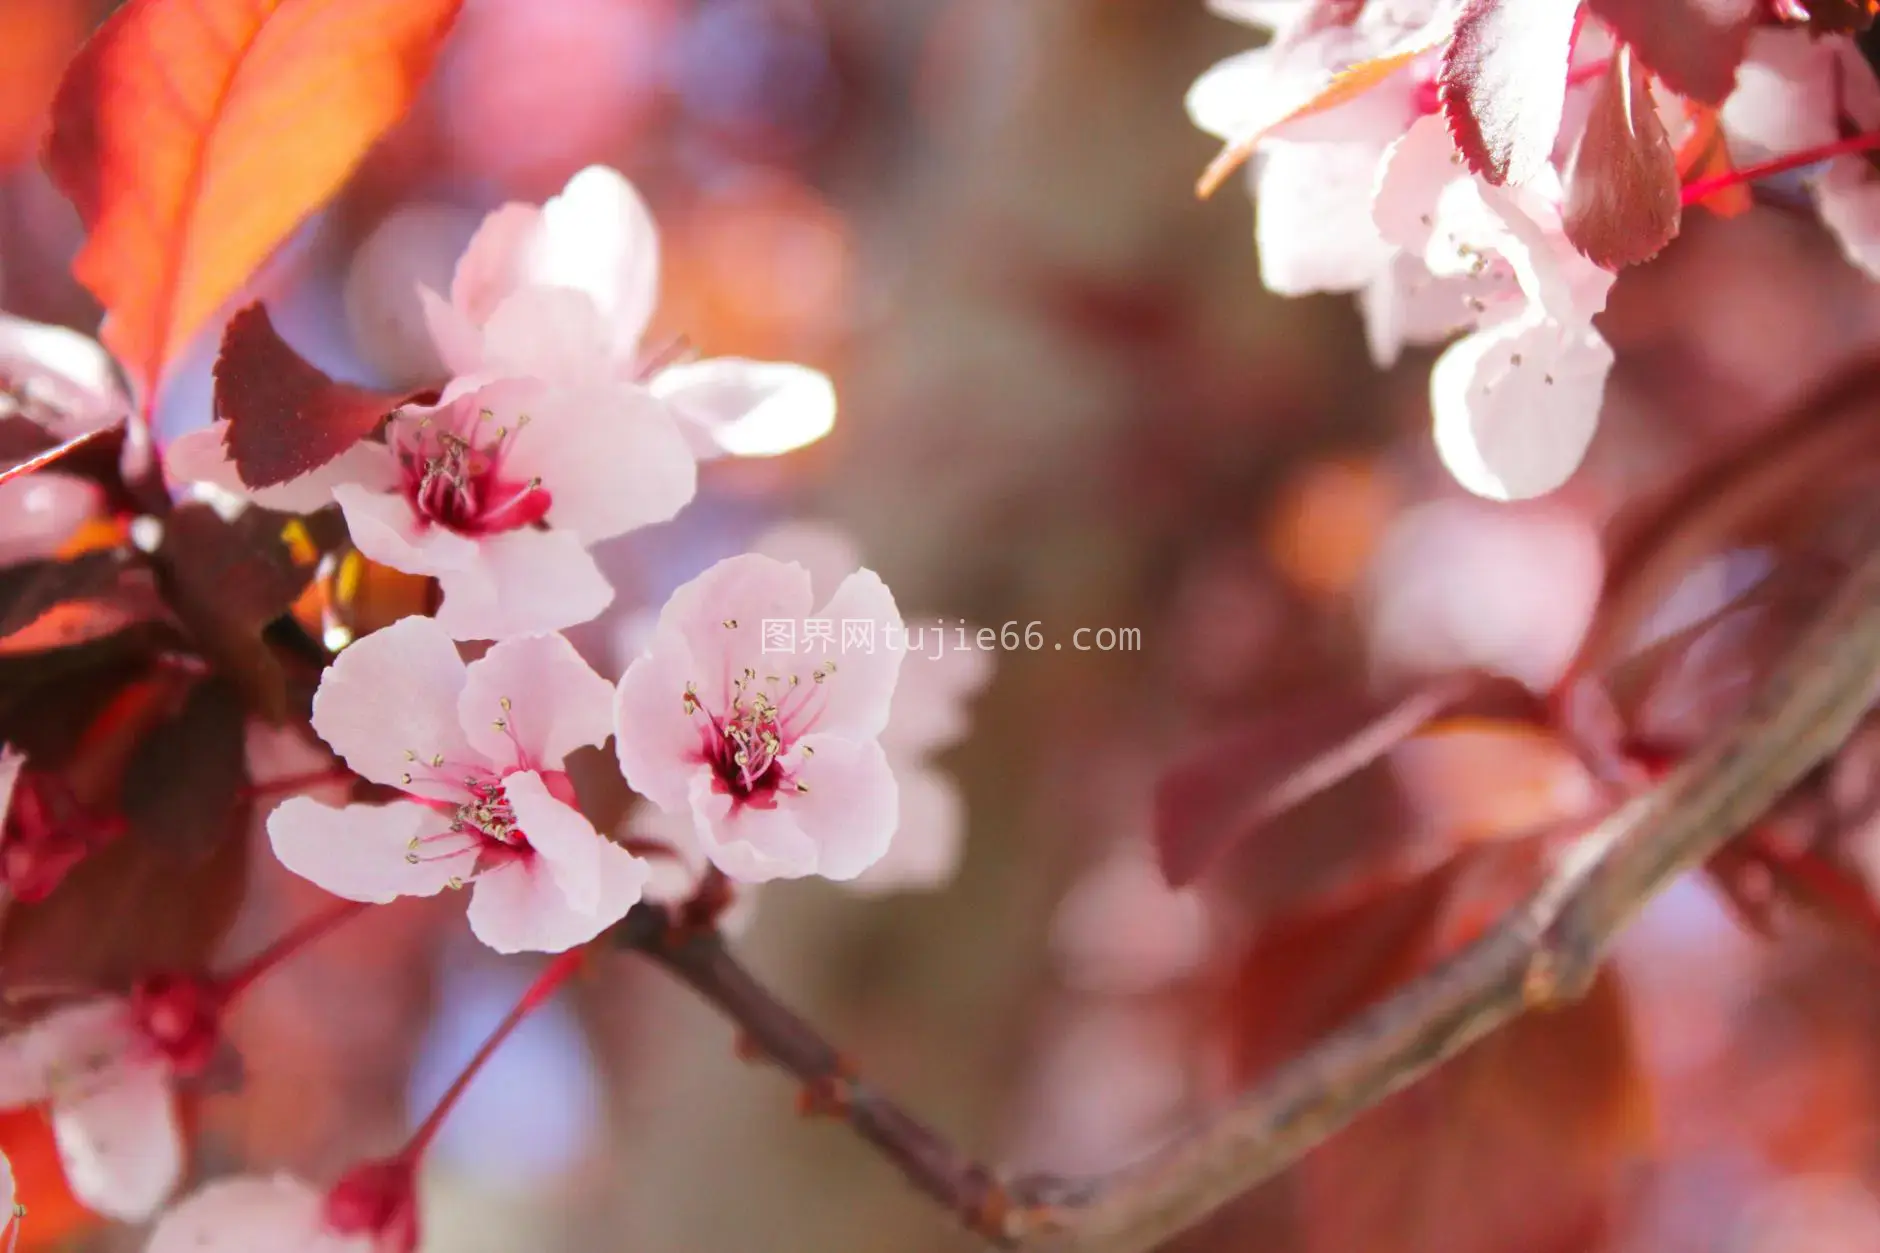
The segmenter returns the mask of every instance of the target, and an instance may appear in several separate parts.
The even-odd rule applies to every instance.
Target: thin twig
[[[1584,994],[1613,935],[1674,878],[1753,825],[1786,793],[1838,749],[1868,709],[1880,684],[1880,552],[1851,572],[1820,619],[1768,679],[1746,711],[1658,786],[1623,807],[1568,850],[1549,882],[1496,929],[1289,1063],[1226,1112],[1141,1164],[1105,1178],[1066,1185],[1064,1203],[1048,1215],[1027,1247],[1059,1253],[1141,1253],[1193,1225],[1221,1205],[1274,1174],[1367,1109],[1531,1007],[1555,1004]]]
[[[952,1213],[968,1228],[1000,1246],[1009,1246],[1007,1193],[992,1171],[959,1152],[935,1130],[862,1080],[848,1060],[808,1024],[771,994],[727,949],[715,929],[684,925],[658,906],[642,904],[614,930],[614,940],[621,946],[640,952],[725,1015],[739,1029],[739,1048],[773,1063],[800,1082],[799,1107],[805,1114],[839,1119],[894,1164],[914,1187]]]

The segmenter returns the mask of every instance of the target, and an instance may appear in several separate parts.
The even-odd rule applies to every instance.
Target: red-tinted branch
[[[1011,1204],[1004,1188],[992,1172],[959,1151],[933,1129],[861,1079],[849,1061],[806,1022],[778,1000],[729,952],[717,931],[677,923],[658,907],[642,904],[616,929],[617,942],[646,956],[726,1016],[739,1031],[739,1047],[774,1064],[801,1083],[799,1103],[805,1113],[839,1119],[889,1160],[913,1186],[953,1214],[969,1229],[1004,1247],[1013,1243],[1007,1224]]]

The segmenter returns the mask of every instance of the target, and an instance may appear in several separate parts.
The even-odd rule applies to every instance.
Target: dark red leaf
[[[0,658],[24,657],[95,643],[140,625],[171,621],[149,569],[114,551],[97,551],[66,561],[43,563],[29,568],[31,573],[17,581],[7,580],[5,610],[0,612]]]
[[[1612,27],[1619,40],[1634,47],[1640,61],[1675,93],[1706,104],[1720,105],[1734,88],[1737,68],[1744,58],[1749,35],[1761,15],[1758,0],[1588,0],[1591,13]]]
[[[242,685],[255,709],[277,719],[286,713],[285,681],[279,664],[261,634],[270,622],[284,614],[312,578],[318,551],[298,552],[285,539],[294,519],[252,506],[230,522],[205,503],[188,502],[171,513],[156,558],[168,578],[172,604],[223,674]]]
[[[1613,270],[1650,259],[1677,234],[1681,212],[1680,185],[1676,155],[1655,107],[1648,76],[1629,48],[1620,48],[1597,85],[1584,130],[1568,170],[1563,229],[1571,242],[1597,264]]]
[[[277,334],[263,305],[252,304],[237,312],[226,327],[215,369],[214,405],[217,418],[228,420],[225,441],[241,480],[252,488],[272,487],[324,465],[372,433],[386,415],[411,398],[337,382],[303,358]]]
[[[226,681],[211,679],[196,685],[178,715],[146,735],[128,762],[123,782],[122,807],[133,838],[159,841],[171,848],[197,854],[212,850],[225,838],[240,834],[247,807],[242,798],[247,781],[244,732],[247,715],[237,688]]]
[[[1468,0],[1444,56],[1440,74],[1441,102],[1451,134],[1470,169],[1495,185],[1529,181],[1549,159],[1562,122],[1574,27],[1580,0]]]
[[[1360,687],[1321,694],[1295,708],[1275,710],[1211,736],[1206,744],[1178,764],[1159,781],[1155,799],[1155,838],[1164,875],[1176,887],[1192,882],[1231,847],[1256,835],[1270,820],[1353,775],[1433,719],[1496,684],[1477,674],[1447,675],[1380,696]]]

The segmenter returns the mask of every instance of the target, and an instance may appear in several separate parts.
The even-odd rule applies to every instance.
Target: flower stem
[[[294,774],[263,782],[253,783],[241,791],[241,798],[249,800],[255,800],[298,792],[306,788],[326,784],[351,783],[356,777],[351,770],[337,766],[320,770]]]
[[[353,901],[344,901],[306,919],[248,961],[216,982],[225,1005],[246,991],[261,977],[334,929],[364,911],[368,903]]]
[[[1850,137],[1695,181],[1684,186],[1681,193],[1681,202],[1685,207],[1700,202],[1716,192],[1766,177],[1804,167],[1839,156],[1853,155],[1880,148],[1880,131]]]
[[[412,1136],[398,1159],[414,1164],[430,1145],[451,1111],[480,1071],[528,1016],[548,1000],[580,967],[585,957],[584,949],[576,948],[558,955],[537,977],[485,1041]]]

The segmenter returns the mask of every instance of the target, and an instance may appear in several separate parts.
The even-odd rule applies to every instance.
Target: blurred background
[[[1472,727],[1319,800],[1183,893],[1162,887],[1149,842],[1152,786],[1171,760],[1246,714],[1392,674],[1491,664],[1544,689],[1561,673],[1597,603],[1612,519],[1761,432],[1796,398],[1880,337],[1880,301],[1806,216],[1772,205],[1726,223],[1697,220],[1664,259],[1621,280],[1602,325],[1620,354],[1593,457],[1563,493],[1518,508],[1471,501],[1446,481],[1428,445],[1425,354],[1377,372],[1347,299],[1275,300],[1260,289],[1246,197],[1190,191],[1212,148],[1182,114],[1187,84],[1254,37],[1190,0],[472,0],[414,113],[253,284],[289,340],[336,376],[370,381],[410,368],[418,280],[440,289],[481,215],[507,200],[541,201],[587,163],[615,165],[640,185],[662,225],[664,291],[653,340],[681,335],[704,352],[806,361],[836,378],[842,412],[829,438],[781,457],[716,463],[685,515],[606,552],[622,602],[580,640],[603,673],[618,674],[634,620],[685,578],[784,519],[818,518],[846,529],[907,609],[980,623],[1139,629],[1139,651],[999,651],[968,740],[944,761],[963,786],[969,826],[962,873],[945,891],[864,899],[815,882],[767,888],[740,951],[880,1083],[978,1155],[1017,1169],[1098,1170],[1132,1160],[1340,1020],[1454,938],[1474,879],[1509,867],[1435,854],[1356,874],[1379,831],[1410,822],[1432,849],[1486,849],[1584,784],[1535,737]],[[1655,905],[1585,1006],[1521,1026],[1403,1096],[1180,1244],[1183,1249],[1393,1253],[1880,1249],[1880,1006],[1872,944],[1803,921],[1770,944],[1694,881]],[[427,1182],[427,1249],[442,1253],[911,1253],[975,1247],[839,1128],[797,1119],[787,1081],[737,1061],[729,1028],[651,972],[620,961],[530,1022],[452,1118]],[[399,1142],[532,975],[471,942],[452,899],[379,908],[269,981],[238,1017],[244,1085],[201,1103],[199,1173],[280,1165],[322,1180]],[[58,70],[105,7],[86,0],[0,0],[0,308],[94,330],[97,310],[67,275],[78,223],[33,160]],[[320,897],[262,855],[229,953],[251,952]],[[163,397],[165,436],[207,421],[212,330]],[[29,1197],[28,1244],[135,1248],[133,1237],[61,1224],[55,1197]]]

